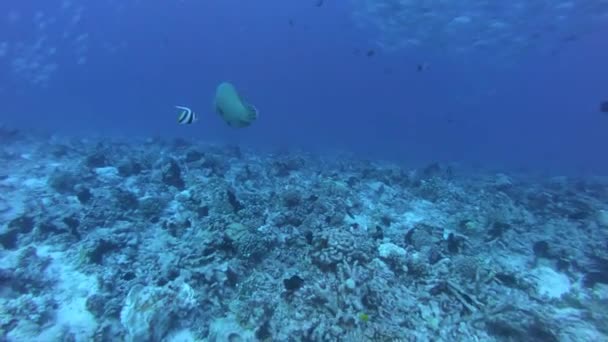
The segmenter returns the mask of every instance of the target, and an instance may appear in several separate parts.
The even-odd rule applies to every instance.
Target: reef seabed
[[[0,152],[0,340],[15,341],[593,341],[608,340],[608,181],[603,178],[540,177],[482,171],[465,171],[438,163],[415,169],[391,163],[360,159],[348,154],[325,156],[295,151],[270,153],[238,147],[159,139],[123,140],[46,137],[14,132],[2,136]]]

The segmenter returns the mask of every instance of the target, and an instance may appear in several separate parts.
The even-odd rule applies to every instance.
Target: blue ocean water
[[[0,341],[599,341],[608,339],[608,156],[608,113],[600,107],[608,98],[608,2],[604,0],[537,1],[321,0],[282,1],[190,0],[3,0],[0,7]],[[255,106],[259,115],[247,128],[230,127],[214,106],[215,91],[222,81],[234,84],[242,100]],[[190,107],[199,117],[193,124],[179,125],[176,105]]]
[[[607,118],[598,111],[598,104],[608,96],[605,88],[607,51],[602,47],[607,31],[605,19],[591,25],[588,21],[606,8],[601,1],[579,1],[571,16],[548,23],[538,35],[519,36],[517,24],[545,20],[525,11],[503,34],[533,41],[521,45],[501,40],[493,46],[476,49],[466,38],[478,36],[492,18],[474,18],[483,23],[467,32],[426,34],[422,45],[390,49],[379,43],[381,29],[357,24],[365,1],[326,1],[318,8],[313,1],[292,2],[276,1],[246,4],[236,1],[177,1],[173,2],[103,1],[87,3],[76,1],[33,1],[23,4],[7,1],[1,3],[1,40],[5,46],[0,61],[2,121],[14,127],[31,127],[84,135],[93,133],[182,137],[272,147],[277,145],[348,149],[409,162],[453,161],[539,169],[556,173],[602,173],[608,169],[604,155]],[[233,82],[260,111],[260,119],[251,129],[235,131],[216,118],[212,105],[214,88],[224,79]],[[198,112],[202,120],[193,127],[175,126],[174,104],[189,105]],[[425,29],[425,17],[404,18],[403,40],[408,32]],[[33,82],[47,68],[53,68],[43,80]],[[417,72],[417,65],[425,62],[430,66],[423,72]],[[510,7],[494,9],[496,18]],[[19,58],[26,66],[20,68],[14,65]],[[372,49],[375,56],[365,56]]]

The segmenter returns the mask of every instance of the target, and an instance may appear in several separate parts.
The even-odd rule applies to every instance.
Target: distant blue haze
[[[413,165],[435,161],[477,165],[504,170],[531,170],[553,174],[608,174],[608,116],[599,112],[599,102],[608,98],[608,27],[600,27],[558,47],[555,54],[534,53],[515,55],[507,66],[502,59],[494,63],[493,51],[458,57],[451,53],[439,54],[417,49],[385,51],[375,44],[376,32],[359,28],[353,22],[349,1],[326,1],[323,7],[315,7],[314,1],[166,1],[152,0],[138,2],[76,1],[85,7],[77,29],[87,33],[86,63],[77,65],[71,45],[60,38],[67,17],[60,17],[46,31],[50,39],[56,39],[58,68],[45,87],[24,82],[11,68],[11,52],[0,58],[0,121],[10,126],[76,135],[163,136],[242,145],[265,149],[303,148],[321,152],[341,149],[376,158],[386,158]],[[4,0],[0,6],[0,42],[32,41],[38,33],[31,25],[31,18],[37,10],[51,16],[61,1],[28,1]],[[246,129],[231,129],[213,112],[212,101],[215,88],[220,81],[232,81],[247,99],[260,110],[259,120]],[[192,126],[177,126],[174,105],[191,106],[201,118]],[[18,23],[8,23],[2,17],[16,10],[21,14]],[[416,65],[425,62],[430,67],[418,73]],[[118,46],[114,54],[107,50],[108,44]],[[365,56],[373,48],[374,56]]]

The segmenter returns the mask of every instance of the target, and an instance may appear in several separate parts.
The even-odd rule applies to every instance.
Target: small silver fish
[[[198,117],[190,108],[182,106],[176,106],[178,105],[174,106],[178,109],[182,110],[182,111],[178,117],[177,122],[180,124],[191,124],[197,121]]]

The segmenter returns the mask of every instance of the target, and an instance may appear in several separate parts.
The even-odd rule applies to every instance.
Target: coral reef
[[[449,165],[433,164],[414,169],[347,156],[317,156],[296,152],[267,153],[238,147],[155,139],[119,141],[55,137],[49,141],[21,132],[0,147],[0,247],[0,340],[13,341],[486,341],[598,341],[607,339],[608,259],[607,241],[608,180],[600,178],[537,178],[522,174],[464,173]]]

